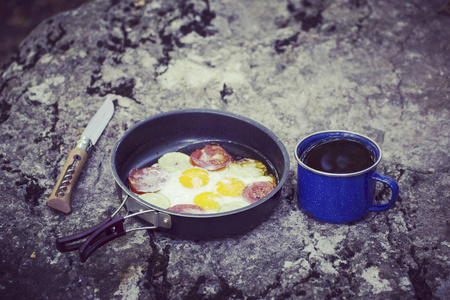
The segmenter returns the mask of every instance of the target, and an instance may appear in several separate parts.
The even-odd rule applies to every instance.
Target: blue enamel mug
[[[397,199],[399,191],[398,184],[390,177],[377,173],[376,169],[382,158],[381,149],[372,139],[349,131],[324,131],[315,133],[304,138],[298,143],[295,154],[298,164],[298,199],[301,210],[306,214],[320,221],[332,223],[346,223],[355,221],[362,218],[372,211],[383,211],[392,207]],[[331,167],[332,163],[342,165],[345,161],[338,152],[347,152],[348,160],[358,160],[359,156],[349,148],[334,146],[330,149],[339,155],[333,156],[327,154],[327,146],[320,146],[331,142],[337,145],[346,141],[351,141],[357,143],[359,147],[364,148],[370,160],[359,170],[337,171]],[[374,203],[377,181],[387,185],[391,190],[391,198],[388,203],[382,204]],[[326,147],[321,151],[319,147]]]

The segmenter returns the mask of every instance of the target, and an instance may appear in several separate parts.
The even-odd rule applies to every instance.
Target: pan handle
[[[80,233],[65,237],[59,238],[56,241],[56,247],[58,251],[63,252],[67,252],[72,251],[79,250],[82,245],[87,241],[86,238],[87,238],[103,226],[111,221],[113,218],[121,209],[125,204],[129,196],[127,195],[123,200],[121,204],[113,214],[98,224]]]
[[[79,249],[79,253],[81,262],[85,262],[90,255],[96,250],[105,244],[117,238],[124,236],[126,233],[123,224],[126,218],[122,217],[118,217],[106,222],[102,222],[102,226],[97,229],[94,233],[92,233],[89,237]]]
[[[143,215],[148,218],[145,220],[152,222],[153,226],[134,228],[129,229],[128,232],[143,230],[150,230],[158,228],[171,228],[171,220],[168,214],[157,212],[152,209],[144,211],[140,211],[123,217],[112,218],[107,222],[104,221],[100,224],[96,226],[97,230],[91,234],[87,240],[83,243],[79,249],[79,253],[81,262],[85,262],[92,253],[105,244],[117,238],[124,236],[126,233],[123,224],[126,219],[139,215]]]
[[[85,242],[87,237],[91,235],[104,225],[111,221],[113,217],[109,217],[104,220],[98,224],[80,233],[75,234],[70,236],[59,238],[56,241],[56,247],[58,251],[62,252],[66,252],[78,250]]]

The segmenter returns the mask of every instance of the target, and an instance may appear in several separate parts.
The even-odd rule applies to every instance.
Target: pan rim
[[[287,179],[290,168],[290,160],[289,155],[282,141],[270,130],[265,126],[247,117],[233,113],[225,111],[210,109],[182,109],[178,110],[174,110],[154,115],[140,121],[135,124],[129,129],[123,133],[121,137],[116,141],[110,156],[110,167],[116,183],[121,190],[140,204],[153,210],[171,215],[193,218],[213,218],[236,214],[248,210],[265,202],[271,198],[281,190]],[[174,115],[185,114],[198,114],[200,113],[204,113],[223,116],[239,120],[247,123],[261,130],[271,138],[278,146],[283,156],[284,166],[283,174],[279,174],[279,181],[274,189],[265,197],[261,200],[236,210],[218,213],[198,214],[193,214],[174,212],[151,204],[144,201],[134,194],[121,180],[114,162],[117,151],[122,142],[128,135],[139,127],[154,120]]]

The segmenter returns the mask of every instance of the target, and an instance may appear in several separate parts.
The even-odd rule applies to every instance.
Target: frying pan
[[[278,204],[282,188],[287,178],[290,165],[289,156],[283,144],[270,130],[253,120],[234,114],[220,111],[200,109],[190,109],[168,112],[154,116],[138,123],[125,133],[116,143],[111,155],[111,170],[115,180],[116,188],[121,204],[114,214],[93,227],[81,233],[58,239],[55,244],[60,252],[79,250],[81,261],[85,261],[95,250],[110,241],[126,234],[123,224],[128,217],[137,217],[151,225],[150,227],[134,228],[127,232],[142,229],[156,230],[181,239],[202,240],[218,239],[246,233],[267,219]],[[164,153],[176,151],[188,154],[210,143],[217,143],[235,158],[244,157],[256,159],[264,163],[277,180],[277,185],[273,191],[261,200],[248,206],[232,211],[210,214],[190,214],[170,211],[145,202],[130,190],[127,183],[128,175],[132,169],[153,165]],[[114,217],[123,206],[130,213],[124,217]]]

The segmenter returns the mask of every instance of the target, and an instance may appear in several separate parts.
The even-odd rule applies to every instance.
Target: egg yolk
[[[224,178],[223,180],[219,181],[216,185],[217,192],[224,196],[238,197],[238,196],[242,195],[245,186],[243,182],[235,178]]]
[[[204,209],[218,209],[219,205],[218,199],[219,201],[222,197],[221,196],[212,192],[203,192],[194,197],[194,202],[195,204]]]
[[[193,168],[183,171],[179,178],[179,182],[185,187],[190,188],[198,188],[206,185],[209,181],[209,176],[207,171],[200,169],[194,168]]]

